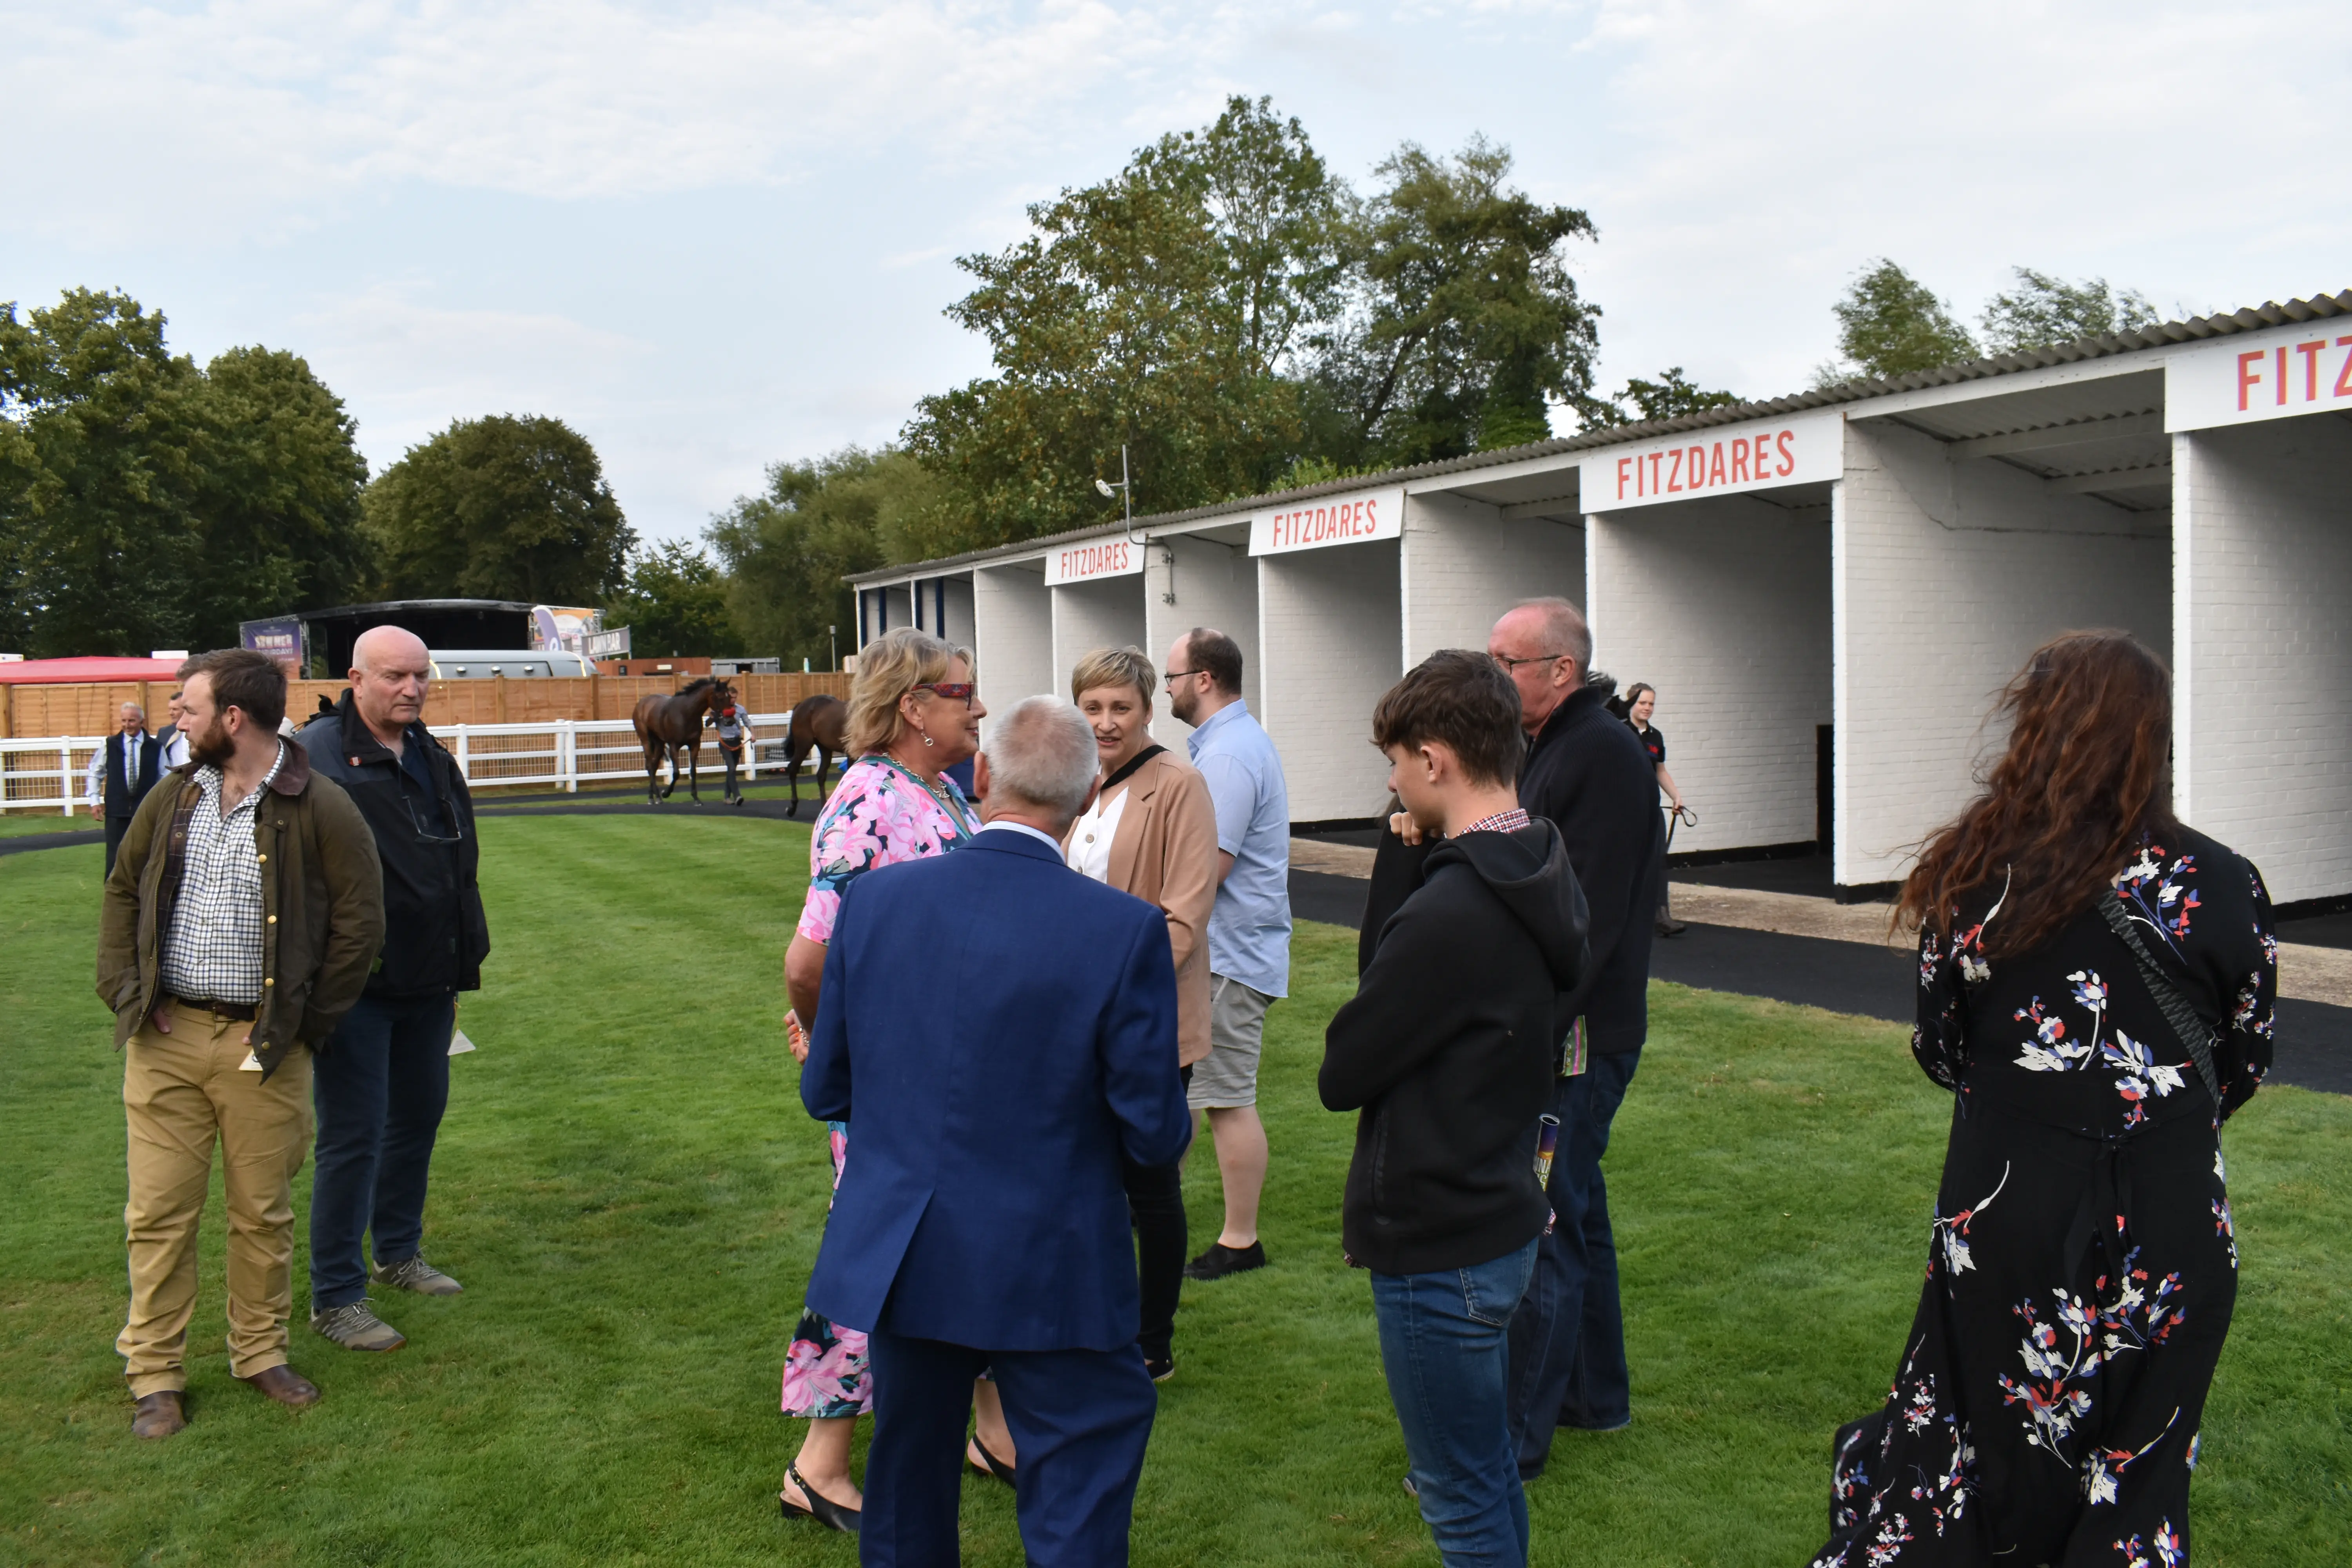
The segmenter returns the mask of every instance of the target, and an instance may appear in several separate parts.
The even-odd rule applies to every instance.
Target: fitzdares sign
[[[1398,538],[1402,533],[1404,491],[1400,488],[1373,492],[1322,497],[1254,514],[1251,519],[1250,553],[1254,556]]]
[[[1123,536],[1100,539],[1054,548],[1045,557],[1045,583],[1049,586],[1137,574],[1144,569],[1144,546]]]
[[[1580,466],[1580,491],[1583,511],[1597,513],[1704,497],[1841,479],[1843,471],[1843,416],[1835,411],[1817,411],[1784,419],[1744,422],[1604,450],[1585,458]]]

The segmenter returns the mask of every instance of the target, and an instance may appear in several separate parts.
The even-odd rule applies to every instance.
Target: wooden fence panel
[[[641,696],[671,693],[686,682],[687,677],[665,676],[449,679],[432,682],[423,716],[429,725],[551,722],[556,720],[627,720]],[[0,737],[95,736],[112,731],[121,702],[141,702],[152,731],[165,722],[172,682],[12,685],[0,689]],[[852,678],[844,673],[793,673],[728,678],[751,712],[782,712],[819,691],[846,698]],[[287,712],[299,726],[316,712],[321,697],[332,705],[347,687],[344,680],[301,680],[289,683]]]

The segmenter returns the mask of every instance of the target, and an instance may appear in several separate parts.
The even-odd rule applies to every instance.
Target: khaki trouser
[[[291,1183],[311,1144],[311,1059],[306,1047],[294,1047],[265,1084],[259,1070],[243,1070],[251,1024],[170,1003],[173,1029],[164,1035],[144,1021],[127,1044],[124,1096],[128,1126],[130,1310],[117,1344],[133,1397],[185,1387],[184,1344],[197,1289],[197,1235],[206,1197],[215,1136],[222,1146],[228,1226],[226,1258],[228,1347],[233,1375],[245,1379],[287,1362],[294,1234]]]

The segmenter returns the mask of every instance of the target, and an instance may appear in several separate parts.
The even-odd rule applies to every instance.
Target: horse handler
[[[717,732],[718,746],[725,769],[725,796],[732,805],[742,805],[744,798],[738,779],[739,770],[746,756],[747,747],[756,740],[756,735],[738,697],[730,692],[725,702],[712,712],[707,721]]]
[[[469,793],[454,760],[420,721],[431,672],[426,645],[401,627],[376,626],[360,636],[342,702],[300,731],[318,773],[342,784],[372,831],[382,866],[388,930],[381,962],[316,1063],[317,1160],[310,1222],[312,1329],[347,1350],[383,1352],[400,1348],[405,1337],[375,1315],[366,1295],[369,1283],[436,1297],[458,1294],[460,1284],[420,1256],[429,1164],[447,1099],[457,991],[478,989],[480,965],[490,946],[477,878],[478,854]],[[373,1271],[362,1247],[373,1233]]]
[[[98,945],[97,992],[117,1016],[116,1044],[125,1051],[130,1310],[117,1344],[136,1405],[133,1434],[164,1438],[184,1428],[185,1341],[198,1282],[197,1240],[216,1140],[222,1151],[227,1214],[228,1344],[231,1373],[273,1401],[296,1408],[317,1402],[319,1390],[287,1365],[293,1238],[291,1180],[306,1155],[311,1054],[359,996],[383,935],[383,879],[368,828],[343,791],[313,773],[303,747],[278,737],[287,685],[282,670],[261,653],[235,648],[204,656],[182,667],[191,759],[151,789],[131,823],[104,892]]]

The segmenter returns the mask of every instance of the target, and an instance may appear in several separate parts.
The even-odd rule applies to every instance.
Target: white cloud
[[[68,284],[123,282],[171,315],[175,342],[198,352],[255,339],[302,351],[352,406],[377,463],[453,418],[509,409],[560,415],[595,438],[633,518],[650,531],[688,531],[775,459],[888,438],[916,399],[983,369],[984,349],[938,314],[964,285],[948,258],[1018,238],[1024,204],[1109,174],[1138,143],[1213,118],[1226,93],[1269,94],[1359,185],[1402,140],[1451,151],[1477,130],[1511,147],[1531,194],[1591,210],[1602,237],[1574,256],[1583,290],[1601,306],[1604,384],[1680,363],[1703,383],[1759,395],[1795,389],[1832,347],[1828,303],[1864,260],[1892,255],[1972,314],[2013,262],[2113,281],[2206,310],[2347,286],[2352,226],[2310,153],[2352,141],[2352,7],[2307,0],[2248,0],[2226,12],[2171,0],[1905,6],[1876,0],[1044,1],[1006,6],[971,0],[355,0],[340,7],[283,0],[0,0],[0,96],[16,128],[5,293],[30,300]]]

